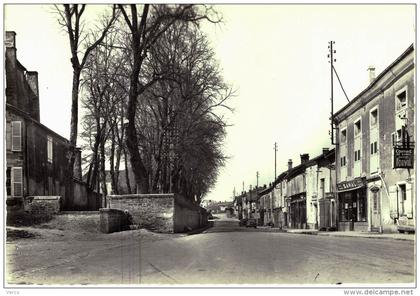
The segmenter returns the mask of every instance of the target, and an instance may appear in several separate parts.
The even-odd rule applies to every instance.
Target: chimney
[[[323,155],[325,155],[329,152],[329,148],[323,148],[322,151]]]
[[[301,160],[301,164],[303,164],[309,160],[309,154],[305,153],[300,155]]]
[[[376,78],[375,71],[375,67],[372,65],[368,67],[367,72],[368,70],[369,84],[373,82],[372,81]]]
[[[288,161],[288,170],[291,170],[293,166],[292,160],[290,158]]]
[[[26,74],[26,79],[30,88],[32,91],[34,95],[32,96],[31,94],[29,105],[30,103],[30,107],[29,107],[31,115],[35,120],[40,121],[39,100],[38,76],[38,72],[34,71],[27,71]]]
[[[6,87],[6,102],[11,105],[16,106],[18,105],[17,84],[17,73],[16,66],[17,68],[16,48],[15,39],[16,33],[11,31],[6,31],[4,43],[5,49],[5,65]]]
[[[4,42],[6,48],[11,48],[16,49],[16,45],[15,40],[16,33],[12,31],[6,31],[6,34]]]

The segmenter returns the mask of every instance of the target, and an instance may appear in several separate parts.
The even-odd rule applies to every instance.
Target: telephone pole
[[[274,181],[275,181],[277,177],[276,168],[276,155],[278,150],[277,149],[277,142],[275,142],[274,147],[275,154],[274,165],[274,173],[275,171]]]
[[[257,170],[256,174],[257,180],[257,187],[256,185],[258,191],[258,181],[259,177],[259,173]]]
[[[337,51],[333,50],[333,44],[335,44],[335,41],[330,41],[328,46],[330,53],[329,51],[328,58],[330,58],[329,64],[330,63],[331,87],[331,132],[330,130],[331,136],[331,144],[335,145],[334,140],[334,134],[335,128],[334,130],[333,111],[333,82],[334,68],[333,64],[336,60],[334,58],[334,53]]]

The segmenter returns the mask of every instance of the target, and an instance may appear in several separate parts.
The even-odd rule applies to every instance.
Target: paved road
[[[248,229],[238,226],[237,220],[226,220],[222,219],[215,222],[215,226],[204,233],[149,242],[142,241],[137,237],[124,236],[123,240],[109,240],[61,242],[49,243],[43,241],[44,245],[21,246],[16,249],[17,244],[8,244],[8,252],[12,255],[9,261],[10,268],[9,278],[13,283],[82,284],[259,284],[338,284],[361,283],[414,283],[414,242],[401,240],[331,237],[282,233],[263,232],[258,229]],[[57,251],[43,252],[44,247]],[[26,261],[18,256],[26,257]]]

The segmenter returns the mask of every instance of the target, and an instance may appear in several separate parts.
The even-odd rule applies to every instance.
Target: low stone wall
[[[173,220],[174,210],[174,194],[130,194],[128,195],[111,195],[107,196],[107,202],[108,208],[114,209],[118,209],[123,211],[127,210],[132,215],[133,223],[147,229],[158,232],[165,232],[169,233],[173,232],[174,224]]]
[[[115,209],[105,208],[100,208],[100,223],[99,228],[102,233],[109,233],[116,232],[128,229],[130,224],[129,217],[124,211]]]
[[[131,194],[129,195],[111,195],[107,196],[107,202],[108,208],[115,209],[123,211],[127,210],[132,216],[134,224],[147,229],[157,232],[173,233],[174,232],[184,232],[204,227],[208,222],[206,210],[188,201],[180,195],[170,194]]]
[[[208,222],[207,211],[199,206],[193,204],[186,200],[180,195],[175,195],[175,204],[174,227],[174,232],[185,232],[200,228],[206,226]]]
[[[60,196],[30,196],[28,197],[22,198],[22,201],[23,202],[7,206],[7,225],[30,225],[45,222],[50,220],[56,214],[60,213]]]
[[[32,197],[28,197],[24,203],[25,211],[29,212],[29,214],[36,216],[51,216],[60,212],[60,196],[36,196]]]

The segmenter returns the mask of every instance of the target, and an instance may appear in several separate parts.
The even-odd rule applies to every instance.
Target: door
[[[320,214],[319,229],[322,230],[328,230],[331,226],[331,218],[330,200],[322,199],[320,200],[319,201],[319,208]]]
[[[371,221],[371,230],[374,231],[379,231],[380,229],[381,223],[380,208],[380,194],[379,190],[373,190],[375,191],[370,191],[371,195],[371,214],[372,212]]]

